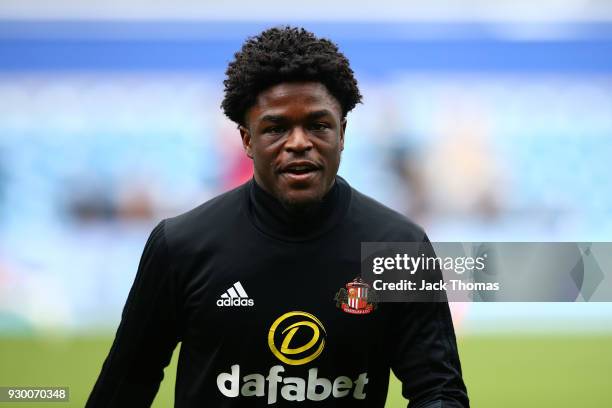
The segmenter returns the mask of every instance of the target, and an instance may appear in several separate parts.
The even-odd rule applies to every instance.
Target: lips
[[[298,175],[305,174],[319,170],[321,167],[312,162],[308,161],[294,161],[296,162],[291,162],[282,167],[281,173],[286,173]]]
[[[296,161],[288,163],[281,168],[281,175],[285,177],[291,184],[298,183],[295,185],[301,185],[305,183],[309,184],[313,182],[314,178],[318,173],[321,169],[321,167],[312,162],[308,161]]]

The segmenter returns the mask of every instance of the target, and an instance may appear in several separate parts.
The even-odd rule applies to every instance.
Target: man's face
[[[332,96],[323,84],[316,82],[288,82],[273,86],[261,92],[257,97],[255,104],[246,112],[245,125],[240,127],[241,136],[246,153],[254,161],[254,177],[260,186],[281,201],[285,206],[297,208],[318,202],[332,186],[339,166],[341,153],[344,145],[344,134],[346,125],[339,102]]]

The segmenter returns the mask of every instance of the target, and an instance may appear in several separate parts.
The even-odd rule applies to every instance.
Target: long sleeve
[[[402,381],[402,393],[404,397],[410,400],[409,408],[465,408],[469,407],[467,392],[463,381],[454,332],[448,304],[443,303],[409,303],[401,305],[398,318],[400,322],[397,326],[396,346],[392,363],[393,373]]]
[[[394,342],[396,346],[392,358],[392,370],[402,383],[402,395],[409,400],[409,408],[469,408],[467,392],[462,376],[461,368],[450,310],[447,302],[433,302],[411,302],[396,304]],[[435,256],[429,240],[425,238],[425,252],[430,256]],[[433,271],[434,281],[442,277],[441,271]]]
[[[176,276],[172,274],[164,231],[164,220],[153,229],[145,246],[134,282],[128,296],[114,341],[86,405],[87,408],[106,407],[149,407],[154,399],[163,376],[163,370],[168,364],[179,338],[179,325],[177,317],[177,289]]]

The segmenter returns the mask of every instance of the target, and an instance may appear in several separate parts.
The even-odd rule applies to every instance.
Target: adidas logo
[[[250,299],[243,287],[239,281],[238,281],[224,293],[220,297],[216,302],[217,306],[221,307],[228,306],[254,306],[254,300]]]

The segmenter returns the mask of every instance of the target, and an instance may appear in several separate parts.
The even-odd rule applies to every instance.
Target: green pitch
[[[549,337],[469,337],[461,339],[459,344],[464,373],[473,407],[513,407],[575,407],[604,406],[612,402],[612,336],[598,336],[586,337],[553,335]],[[54,403],[53,407],[82,407],[93,384],[112,340],[107,337],[51,338],[34,337],[0,337],[0,386],[70,386],[71,402],[66,404]],[[166,370],[166,376],[153,406],[159,408],[172,406],[174,378],[178,353],[176,351],[171,364]],[[393,378],[386,408],[405,407],[406,403],[401,396],[399,382]],[[20,403],[18,407],[49,407],[49,403],[41,404]],[[0,403],[0,407],[9,407],[10,403]]]

